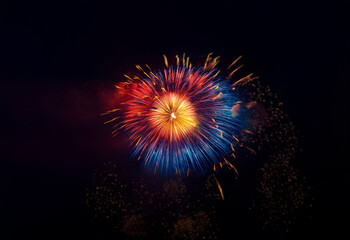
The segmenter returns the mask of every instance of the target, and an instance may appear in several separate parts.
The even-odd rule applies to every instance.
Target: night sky
[[[113,84],[121,80],[124,73],[134,71],[134,64],[147,64],[158,67],[162,60],[162,54],[172,56],[186,52],[194,61],[205,58],[208,53],[213,52],[229,63],[242,54],[246,73],[254,72],[264,84],[269,85],[284,103],[284,110],[296,126],[302,151],[298,153],[292,164],[306,177],[306,183],[311,186],[313,207],[299,217],[293,224],[290,232],[263,231],[256,222],[239,211],[236,216],[224,216],[222,221],[229,224],[222,229],[227,239],[316,239],[326,236],[332,239],[347,238],[350,225],[350,166],[348,158],[350,146],[350,100],[350,12],[349,1],[322,1],[304,0],[264,1],[259,0],[231,1],[165,1],[161,3],[125,1],[52,0],[42,1],[14,1],[0,1],[0,219],[0,239],[125,239],[124,235],[106,225],[96,222],[86,205],[86,188],[91,185],[93,173],[107,161],[122,162],[128,158],[127,144],[122,138],[110,138],[110,128],[104,126],[100,114],[109,109],[108,97],[113,90]],[[237,194],[255,183],[258,170],[247,161],[242,168],[242,176]],[[231,217],[238,218],[233,225],[229,225]]]

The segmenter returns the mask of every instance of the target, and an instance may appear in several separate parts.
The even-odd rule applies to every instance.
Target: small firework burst
[[[186,183],[185,178],[178,177],[174,178],[168,178],[161,184],[142,178],[131,180],[129,178],[125,179],[116,172],[120,172],[113,163],[108,162],[94,174],[93,182],[87,190],[87,205],[91,211],[92,215],[103,223],[133,239],[217,239],[218,229],[218,225],[215,219],[217,207],[222,201],[217,191],[216,185],[211,185],[201,182],[194,188],[193,184]]]
[[[263,160],[263,165],[260,169],[260,182],[258,183],[256,197],[252,204],[251,210],[254,210],[259,221],[264,229],[271,229],[289,231],[291,225],[295,219],[300,209],[304,209],[311,205],[310,188],[306,182],[300,171],[294,168],[291,163],[300,149],[297,135],[297,131],[293,123],[286,113],[282,110],[283,104],[268,86],[263,86],[258,80],[247,87],[250,93],[246,95],[248,103],[246,109],[249,113],[248,116],[250,123],[251,131],[242,133],[241,142],[254,148],[254,152],[258,154],[258,158]]]
[[[217,239],[216,233],[212,231],[212,225],[209,217],[206,212],[200,211],[190,215],[180,215],[177,221],[173,225],[173,231],[172,236],[171,234],[172,239],[186,239],[190,240],[203,239]]]
[[[184,53],[182,60],[176,55],[176,65],[171,66],[164,54],[166,69],[153,72],[147,64],[148,72],[144,71],[141,66],[135,65],[143,74],[132,77],[125,75],[127,81],[121,83],[116,86],[121,94],[127,95],[121,107],[107,112],[114,113],[121,109],[121,121],[115,125],[116,129],[113,134],[118,133],[119,129],[124,129],[128,135],[133,149],[132,158],[142,160],[146,166],[159,172],[185,174],[191,172],[203,172],[214,164],[227,162],[226,158],[231,154],[237,144],[238,136],[241,130],[240,118],[237,113],[241,103],[237,87],[255,79],[251,74],[238,80],[231,85],[230,80],[235,72],[243,66],[240,66],[229,72],[225,78],[217,67],[219,57],[212,58],[210,53],[202,67],[193,67]],[[119,116],[105,122],[108,123],[117,121]],[[241,58],[239,57],[227,68],[229,69]]]
[[[262,178],[257,189],[258,192],[257,197],[252,206],[257,210],[257,216],[264,229],[278,229],[286,231],[289,231],[291,225],[298,215],[298,211],[307,207],[310,202],[310,187],[305,184],[305,177],[302,176],[299,171],[295,169],[291,166],[284,163],[286,159],[273,159],[273,162],[265,164],[263,168],[261,168]]]
[[[134,215],[136,214],[130,214],[132,215],[127,215],[123,216],[123,220],[121,222],[121,231],[126,235],[130,237],[136,237],[143,238],[147,236],[145,227],[145,223],[143,219],[143,216],[140,214]]]
[[[119,177],[116,171],[116,165],[114,164],[106,163],[101,171],[96,171],[93,176],[93,184],[87,189],[86,198],[86,203],[89,208],[93,210],[94,216],[99,219],[103,222],[108,222],[118,217],[121,212],[125,211],[127,203],[125,201],[124,197],[124,193],[126,186],[120,182]]]

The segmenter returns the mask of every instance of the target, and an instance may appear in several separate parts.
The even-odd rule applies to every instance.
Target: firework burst
[[[253,79],[252,74],[238,80],[232,85],[229,80],[232,76],[241,66],[233,70],[225,78],[217,67],[219,57],[212,58],[210,53],[202,67],[193,67],[188,58],[183,55],[182,61],[176,55],[176,65],[170,66],[168,60],[164,54],[166,68],[154,72],[146,65],[149,71],[145,72],[140,65],[135,66],[144,74],[132,77],[125,75],[128,80],[116,86],[120,93],[128,95],[123,103],[123,107],[106,112],[111,113],[122,110],[122,121],[115,125],[117,129],[112,133],[118,133],[118,129],[123,129],[129,137],[133,149],[132,158],[142,160],[145,166],[152,168],[157,172],[187,174],[191,171],[202,172],[216,164],[227,161],[225,157],[230,155],[234,156],[235,147],[238,141],[237,137],[240,133],[241,125],[237,110],[240,104],[239,95],[236,87]],[[106,122],[108,123],[117,120],[119,116]],[[230,65],[229,70],[240,58],[240,57]]]

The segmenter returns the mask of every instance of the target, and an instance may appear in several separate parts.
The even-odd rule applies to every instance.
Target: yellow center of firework
[[[156,100],[150,112],[150,118],[151,124],[158,136],[169,139],[170,141],[175,140],[180,140],[184,137],[188,136],[193,131],[197,124],[196,116],[194,108],[190,101],[184,97],[174,93],[167,93],[161,97]]]

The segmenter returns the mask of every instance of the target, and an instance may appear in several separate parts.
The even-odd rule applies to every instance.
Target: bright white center
[[[172,119],[173,118],[177,118],[176,117],[174,113],[173,111],[171,114]]]

